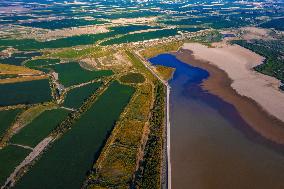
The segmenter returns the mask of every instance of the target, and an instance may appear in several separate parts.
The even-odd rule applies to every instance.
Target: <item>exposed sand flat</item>
[[[41,37],[44,38],[53,38],[66,37],[77,36],[75,35],[91,34],[104,33],[110,31],[104,26],[99,26],[93,25],[95,26],[89,26],[77,27],[64,29],[58,30],[53,30],[49,31]]]
[[[24,33],[23,38],[34,38],[36,39],[45,41],[46,39],[51,40],[56,40],[54,39],[69,37],[83,35],[88,34],[92,34],[105,33],[109,31],[105,26],[102,26],[93,25],[89,26],[75,27],[70,28],[53,30],[41,29],[33,29],[25,34]]]
[[[111,23],[114,24],[131,24],[146,23],[153,22],[157,20],[157,17],[139,17],[137,18],[121,18],[113,20],[111,20]]]
[[[182,47],[192,51],[195,58],[198,59],[207,61],[221,69],[225,71],[232,80],[232,88],[236,90],[240,95],[248,97],[252,99],[256,102],[266,111],[280,120],[284,122],[284,93],[280,92],[278,88],[280,82],[276,79],[256,72],[252,70],[253,67],[262,63],[264,58],[259,55],[239,46],[235,45],[226,45],[222,43],[216,43],[216,48],[209,48],[206,46],[196,43],[187,43]]]
[[[91,34],[96,34],[109,32],[109,30],[107,26],[99,25],[87,25],[89,26],[73,27],[60,29],[52,30],[47,29],[37,28],[22,26],[8,26],[4,28],[1,28],[0,32],[0,36],[3,37],[9,37],[20,39],[35,39],[41,41],[52,40],[69,37],[82,35]]]
[[[9,13],[15,13],[26,12],[30,10],[31,9],[26,8],[22,6],[7,6],[5,7],[0,7],[0,11],[1,15],[3,12],[4,14]]]
[[[271,30],[263,28],[251,27],[244,27],[239,30],[243,33],[242,38],[246,40],[257,39],[274,39],[268,34],[272,31]]]
[[[133,34],[144,33],[156,31],[161,30],[165,30],[163,29],[148,29],[146,30],[142,30],[131,32],[129,32],[129,34]]]

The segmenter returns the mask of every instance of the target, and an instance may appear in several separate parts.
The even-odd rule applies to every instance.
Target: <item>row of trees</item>
[[[157,189],[161,187],[161,163],[162,159],[163,139],[163,131],[165,123],[165,86],[161,83],[157,83],[155,89],[155,100],[153,108],[151,112],[150,123],[150,131],[146,145],[144,153],[144,158],[138,171],[136,182],[136,188],[149,189]]]

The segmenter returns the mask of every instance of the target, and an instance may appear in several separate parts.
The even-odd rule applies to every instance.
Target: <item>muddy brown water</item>
[[[210,76],[209,72],[203,69],[186,64],[180,61],[173,54],[163,54],[150,59],[151,63],[176,68],[173,78],[169,82],[171,89],[170,103],[171,133],[171,152],[172,174],[172,188],[175,189],[279,189],[284,189],[284,147],[264,137],[255,131],[243,118],[234,106],[221,98],[203,89],[201,86]]]

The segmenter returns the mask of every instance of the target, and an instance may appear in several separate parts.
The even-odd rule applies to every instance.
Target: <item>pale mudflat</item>
[[[225,71],[232,80],[232,88],[236,90],[240,95],[248,97],[252,99],[256,102],[266,111],[280,120],[284,122],[284,93],[279,90],[278,88],[280,81],[272,77],[261,74],[253,70],[253,67],[263,63],[264,58],[261,56],[251,51],[237,45],[229,45],[222,43],[218,43],[214,44],[215,48],[210,48],[206,46],[196,43],[187,43],[182,47],[185,49],[191,50],[195,58],[198,59],[207,61],[212,64]]]

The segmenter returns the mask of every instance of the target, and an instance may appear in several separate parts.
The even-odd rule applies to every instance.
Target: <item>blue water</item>
[[[171,87],[170,102],[171,140],[172,185],[172,188],[217,189],[284,189],[284,155],[276,150],[269,147],[263,138],[253,131],[232,105],[224,101],[220,98],[202,89],[202,82],[210,77],[209,73],[205,70],[184,63],[178,60],[174,55],[168,54],[162,54],[148,60],[154,65],[160,65],[175,68],[175,73],[169,83]]]
[[[154,65],[161,65],[163,66],[175,68],[174,76],[173,77],[169,82],[170,85],[174,85],[175,82],[179,80],[180,77],[188,77],[184,80],[184,84],[191,84],[189,83],[195,84],[199,84],[201,83],[203,79],[207,79],[209,77],[209,73],[205,70],[186,64],[180,61],[174,56],[170,54],[163,54],[148,60]]]

